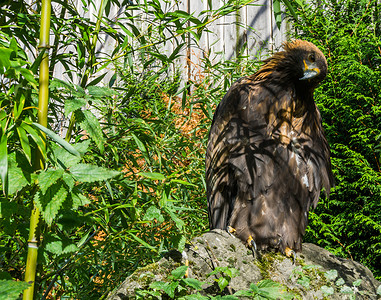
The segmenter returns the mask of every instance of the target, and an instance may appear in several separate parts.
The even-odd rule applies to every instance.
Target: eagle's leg
[[[248,239],[247,238],[247,243],[249,247],[252,251],[254,259],[257,259],[258,257],[257,246],[252,236],[250,235]]]
[[[295,251],[288,247],[286,247],[285,250],[285,255],[290,258],[292,257],[293,261],[293,265],[294,263],[295,265],[296,255]]]

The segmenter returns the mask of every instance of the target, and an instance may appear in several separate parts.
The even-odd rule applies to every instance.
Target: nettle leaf
[[[83,206],[91,203],[91,201],[85,196],[81,194],[77,193],[72,193],[71,195],[73,203],[72,205],[72,209],[74,209],[74,210],[81,206]]]
[[[22,188],[31,183],[31,177],[25,169],[26,168],[21,168],[17,166],[14,153],[12,153],[9,157],[9,162],[10,162],[8,170],[8,177],[9,183],[8,192],[10,195],[14,194],[22,189]]]
[[[202,285],[203,287],[204,282],[202,282],[194,278],[184,278],[183,281],[186,285],[196,290],[202,290]]]
[[[172,282],[163,288],[163,291],[172,298],[174,298],[176,289],[178,287],[179,283],[178,281],[173,281],[175,282]]]
[[[160,223],[161,223],[164,221],[164,217],[162,216],[161,212],[157,207],[152,205],[147,210],[144,216],[144,220],[146,220],[151,221],[155,219]]]
[[[108,169],[94,165],[86,164],[77,164],[70,168],[70,172],[78,182],[92,182],[110,179],[120,174],[120,173],[121,172]]]
[[[60,240],[55,240],[57,241],[48,242],[45,246],[45,250],[54,254],[58,255],[76,252],[79,248],[74,244],[68,243],[70,244],[65,245],[64,242]]]
[[[73,188],[75,184],[75,182],[71,174],[65,173],[64,173],[62,177],[62,178],[65,183],[69,188],[69,190],[70,192]]]
[[[225,288],[229,283],[229,282],[225,277],[221,277],[216,280],[221,291],[223,291]]]
[[[30,284],[26,282],[22,281],[6,280],[0,280],[0,299],[8,299],[10,300],[15,299],[19,299],[20,294],[27,288],[31,285]]]
[[[62,169],[53,169],[49,168],[51,169],[43,170],[38,176],[38,184],[42,192],[42,193],[46,193],[47,189],[52,185],[57,182],[57,180],[63,176],[64,170]]]
[[[42,193],[42,191],[38,191],[35,195],[34,200],[37,206],[40,210],[43,218],[48,225],[50,226],[56,216],[67,196],[68,192],[62,182],[58,182],[47,189],[46,193]]]
[[[104,150],[105,139],[99,122],[96,116],[89,110],[86,110],[82,111],[79,110],[75,111],[75,117],[81,129],[85,131],[95,143],[100,151],[102,154]]]
[[[184,274],[185,276],[187,269],[188,271],[188,266],[187,266],[183,265],[185,266],[181,266],[172,271],[171,273],[174,279],[179,279],[183,277],[184,277]]]
[[[50,148],[53,150],[54,156],[58,165],[59,166],[64,169],[70,168],[71,167],[80,162],[82,158],[78,156],[72,154],[68,152],[64,149],[55,144]],[[90,143],[90,142],[91,141],[87,140],[72,146],[79,152],[81,156],[83,156],[87,150]]]
[[[70,99],[66,99],[65,101],[64,108],[66,118],[70,113],[71,113],[83,107],[87,104],[87,100],[83,98],[72,98]]]
[[[328,281],[329,280],[335,280],[337,278],[338,274],[337,270],[330,270],[324,273],[324,274]]]
[[[323,286],[320,288],[323,293],[326,296],[335,294],[334,293],[334,289],[333,287],[329,287],[324,285],[325,286]]]

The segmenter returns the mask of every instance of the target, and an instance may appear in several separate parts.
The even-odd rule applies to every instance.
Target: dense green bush
[[[0,160],[7,156],[9,178],[13,180],[8,189],[8,197],[0,195],[0,279],[22,280],[25,263],[29,216],[33,198],[40,204],[43,216],[41,250],[39,260],[37,297],[73,297],[83,299],[100,299],[138,267],[158,259],[166,251],[173,248],[183,249],[185,241],[208,230],[204,178],[204,156],[209,128],[215,107],[231,84],[239,77],[255,72],[259,63],[239,56],[235,61],[213,63],[205,58],[203,80],[186,83],[173,70],[179,53],[189,36],[197,40],[210,21],[236,9],[246,1],[231,0],[221,9],[206,11],[196,18],[183,12],[169,13],[155,1],[134,5],[125,1],[126,12],[117,19],[108,19],[109,3],[100,23],[83,18],[71,3],[54,2],[63,8],[52,13],[52,27],[55,35],[51,52],[51,72],[61,63],[67,76],[65,81],[53,79],[50,84],[50,129],[64,135],[70,115],[74,114],[73,130],[68,136],[81,158],[69,153],[52,139],[48,139],[46,170],[37,173],[33,170],[31,160],[43,140],[39,130],[29,125],[36,120],[37,84],[34,78],[39,60],[36,54],[39,4],[32,8],[22,1],[2,3],[3,14],[0,19],[9,25],[0,27],[0,51],[4,54],[0,62],[0,129]],[[318,243],[338,255],[353,258],[365,264],[380,277],[381,239],[380,168],[380,61],[380,14],[375,1],[326,1],[295,7],[292,16],[296,17],[292,36],[315,42],[327,55],[330,74],[315,94],[323,117],[324,125],[331,147],[336,186],[328,200],[322,201],[310,216],[311,221],[305,240]],[[116,43],[113,54],[95,53],[94,37],[98,34],[96,25]],[[106,87],[98,87],[105,67],[114,71]],[[150,15],[151,26],[140,32],[141,14]],[[176,44],[173,53],[163,54],[161,46],[170,40]],[[34,55],[30,64],[23,48]],[[4,171],[4,167],[0,172],[3,187]],[[90,171],[98,176],[86,176]],[[119,25],[123,32],[114,31]]]
[[[337,255],[354,259],[366,265],[380,278],[381,274],[381,183],[380,163],[381,112],[381,34],[380,11],[378,1],[326,1],[310,1],[310,5],[297,11],[298,18],[294,25],[295,29],[292,35],[315,43],[326,55],[329,68],[328,76],[315,93],[317,103],[322,115],[325,130],[331,148],[333,171],[337,182],[328,200],[321,201],[316,210],[310,214],[310,224],[305,240],[319,244]]]

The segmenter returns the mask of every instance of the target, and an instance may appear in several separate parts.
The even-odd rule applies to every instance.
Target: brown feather
[[[206,179],[210,228],[226,229],[228,225],[236,229],[236,235],[244,241],[251,235],[260,249],[273,248],[284,252],[286,246],[299,252],[308,221],[308,212],[311,206],[316,206],[323,187],[328,195],[333,182],[328,145],[323,132],[320,114],[313,100],[313,90],[326,75],[327,67],[325,57],[313,43],[297,40],[283,45],[284,51],[274,53],[255,74],[240,79],[232,85],[216,110],[210,132],[206,156]],[[299,80],[303,75],[303,61],[313,52],[320,74],[314,78],[304,81]]]

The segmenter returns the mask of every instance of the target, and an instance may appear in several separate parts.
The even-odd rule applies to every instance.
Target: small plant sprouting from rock
[[[238,270],[234,268],[224,267],[216,267],[212,272],[208,274],[208,278],[209,277],[213,275],[220,274],[221,276],[217,279],[215,279],[219,287],[221,292],[228,286],[232,278],[233,278],[239,275],[239,271]]]
[[[193,278],[184,278],[184,277],[189,266],[180,266],[171,272],[167,279],[169,281],[155,281],[151,283],[147,289],[140,289],[135,291],[136,299],[150,299],[154,300],[159,299],[197,300],[238,300],[243,297],[245,298],[249,297],[253,299],[274,299],[289,300],[294,299],[298,296],[294,293],[288,292],[286,287],[269,279],[263,280],[256,284],[254,283],[250,284],[250,288],[247,290],[240,290],[231,295],[201,295],[199,291],[203,290],[203,287],[206,283]],[[222,293],[229,284],[231,279],[239,275],[239,271],[234,268],[224,267],[216,267],[215,270],[207,275],[208,277],[219,274],[221,276],[216,281]],[[195,291],[197,291],[197,293],[190,294]]]
[[[160,281],[154,281],[149,285],[149,289],[145,290],[140,290],[136,291],[136,295],[137,299],[162,299],[162,295],[165,294],[172,299],[180,299],[179,297],[184,296],[188,293],[188,289],[198,290],[196,291],[202,290],[202,285],[205,283],[193,278],[183,278],[187,271],[188,266],[180,266],[171,272],[171,275],[168,276],[168,282]]]
[[[239,291],[234,294],[235,296],[244,297],[250,297],[253,299],[276,299],[289,300],[294,299],[298,296],[291,292],[287,292],[286,287],[278,283],[268,279],[262,281],[257,284],[252,283],[249,290],[243,290]]]

